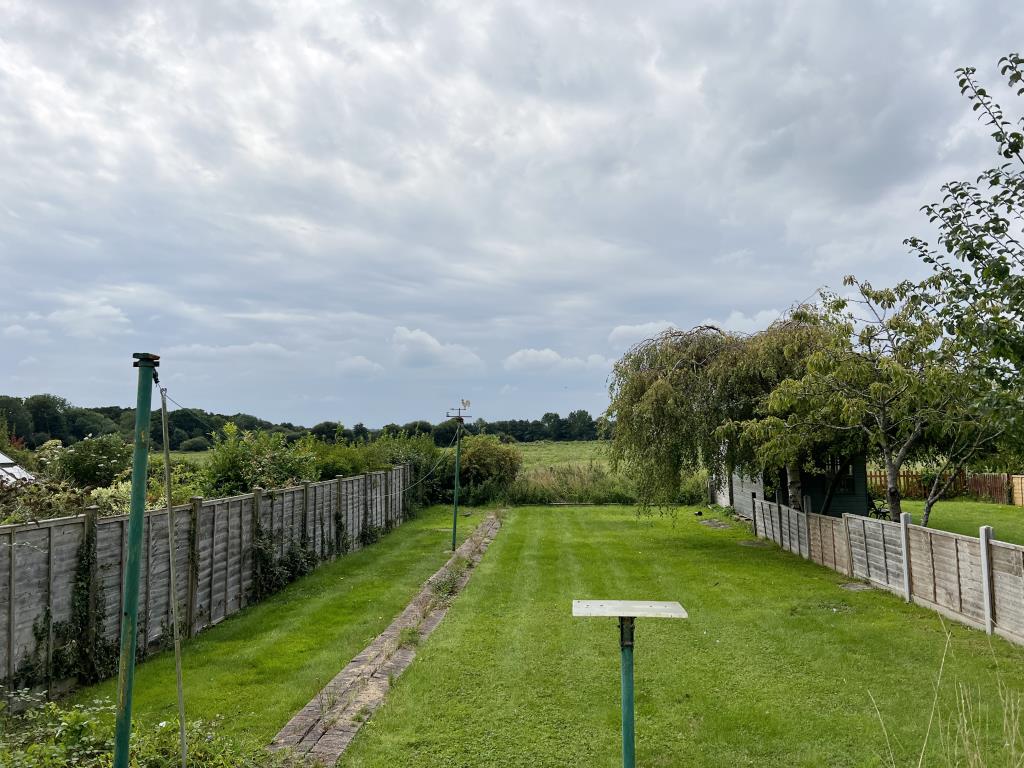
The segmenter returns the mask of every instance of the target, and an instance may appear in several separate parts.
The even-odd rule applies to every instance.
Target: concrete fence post
[[[849,572],[849,576],[855,577],[856,573],[852,551],[852,545],[850,527],[850,515],[845,512],[842,516],[845,533]]]
[[[909,525],[911,521],[911,517],[909,513],[903,512],[900,516],[900,531],[902,554],[902,564],[904,588],[904,597],[907,602],[912,602],[912,587],[910,561]]]
[[[990,543],[993,535],[993,527],[985,525],[981,527],[979,532],[981,565],[985,628],[987,634],[993,634],[994,628],[993,577]]]

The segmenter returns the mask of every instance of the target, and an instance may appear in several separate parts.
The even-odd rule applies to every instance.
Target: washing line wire
[[[168,525],[169,585],[172,619],[176,680],[181,760],[181,768],[187,768],[187,748],[181,648],[178,609],[178,596],[175,559],[176,543],[175,515],[172,499],[169,438],[169,424],[167,402],[168,398],[166,387],[159,387],[161,398],[164,476]],[[160,384],[154,375],[155,383]]]

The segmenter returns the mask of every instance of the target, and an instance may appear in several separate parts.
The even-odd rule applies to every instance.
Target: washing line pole
[[[128,531],[128,554],[123,585],[123,608],[121,620],[120,649],[117,700],[114,768],[129,768],[129,744],[131,729],[131,709],[137,636],[139,583],[146,494],[151,409],[155,370],[159,364],[159,356],[148,353],[135,353],[133,366],[139,369],[133,454],[130,513]]]
[[[176,533],[175,518],[172,501],[169,435],[169,425],[166,388],[160,387],[161,398],[162,432],[167,519],[169,567],[169,587],[172,621],[179,723],[179,734],[182,768],[187,768],[187,748],[181,651],[179,624],[175,555],[176,549]],[[154,380],[158,382],[154,370]]]

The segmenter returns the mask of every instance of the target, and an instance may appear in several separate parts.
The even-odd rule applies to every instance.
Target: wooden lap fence
[[[184,635],[191,636],[241,610],[253,600],[260,567],[277,567],[298,553],[308,564],[333,559],[401,524],[408,510],[411,467],[404,465],[389,470],[271,490],[258,489],[237,497],[212,499],[194,498],[190,504],[175,507],[175,554],[178,575],[177,596]],[[92,513],[0,527],[0,673],[0,682],[11,688],[24,686],[69,687],[74,681],[60,679],[53,655],[62,652],[54,631],[69,627],[83,636],[93,634],[101,641],[117,643],[123,604],[122,586],[127,558],[128,516],[98,517]],[[169,633],[171,605],[166,509],[146,511],[141,566],[138,646],[142,655],[160,646]]]
[[[771,540],[784,549],[853,578],[857,578],[901,595],[903,599],[932,609],[961,622],[1024,645],[1024,547],[992,539],[992,528],[982,527],[977,538],[913,525],[906,513],[898,523],[847,514],[840,518],[804,513],[776,503],[759,500],[754,503],[753,524],[757,536]]]

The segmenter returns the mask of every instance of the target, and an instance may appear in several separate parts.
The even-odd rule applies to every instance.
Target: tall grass
[[[553,466],[535,467],[523,471],[506,489],[503,502],[514,505],[560,504],[634,504],[638,502],[637,490],[626,474],[612,472],[603,461],[591,461],[584,463],[558,464]],[[707,477],[705,473],[696,473],[683,479],[680,490],[675,502],[681,504],[702,504],[707,502]]]
[[[951,652],[951,633],[946,627],[946,640],[934,687],[929,716],[916,762],[908,763],[919,768],[929,764],[927,757],[933,730],[937,730],[938,752],[938,764],[951,768],[1024,768],[1024,737],[1021,696],[1007,687],[1000,677],[998,681],[998,704],[987,704],[980,689],[957,681],[952,684],[952,703],[948,701],[949,696],[943,696],[943,675],[947,658]],[[893,742],[873,696],[869,692],[880,722],[886,745],[885,765],[889,768],[899,768],[902,764],[894,755]],[[1002,722],[997,736],[989,727],[989,718],[992,713]]]
[[[592,461],[584,464],[565,464],[546,467],[537,467],[524,471],[511,483],[506,492],[506,501],[510,504],[528,505],[561,503],[612,504],[616,503],[631,504],[636,502],[635,492],[626,478],[612,473],[602,464]]]

